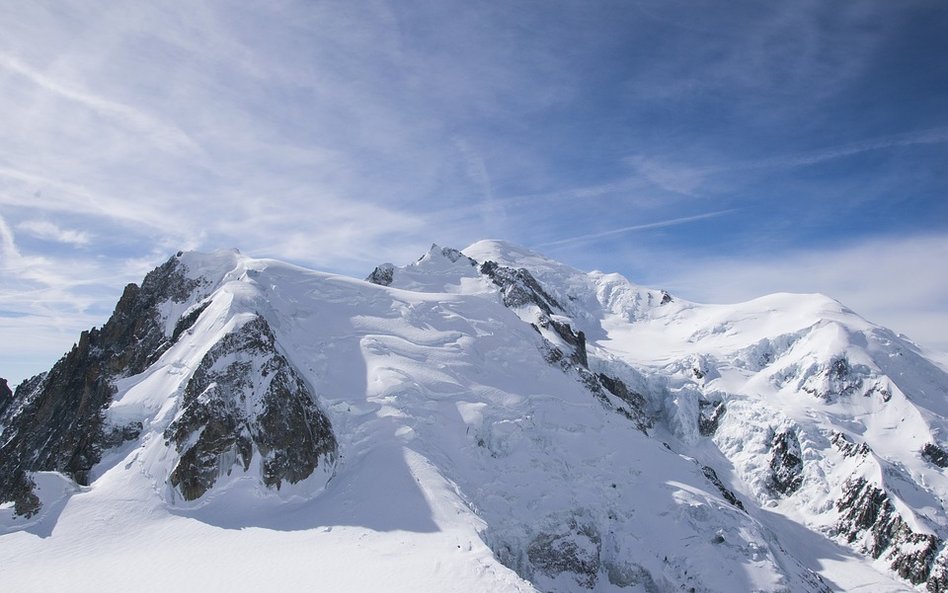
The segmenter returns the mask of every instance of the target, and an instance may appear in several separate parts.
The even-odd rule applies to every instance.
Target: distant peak
[[[174,258],[184,265],[188,276],[192,278],[201,277],[217,280],[236,268],[240,262],[247,259],[237,248],[221,249],[209,252],[193,251],[178,251]]]
[[[474,243],[462,250],[464,254],[480,262],[493,261],[506,265],[517,265],[519,261],[536,260],[553,261],[545,256],[526,247],[507,241],[490,239],[492,240],[481,240]]]
[[[389,286],[392,284],[395,267],[392,263],[383,263],[375,268],[371,274],[366,279],[366,281],[382,286]]]
[[[470,264],[475,264],[470,258],[460,251],[456,249],[448,247],[442,247],[435,243],[432,243],[431,247],[427,253],[420,258],[416,263],[421,263],[434,259],[443,258],[448,260],[452,263],[456,263],[460,260],[468,260]]]

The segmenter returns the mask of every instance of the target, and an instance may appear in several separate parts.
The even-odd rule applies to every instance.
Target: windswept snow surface
[[[204,306],[193,326],[144,373],[120,380],[106,419],[118,426],[142,422],[141,437],[107,453],[84,488],[57,474],[36,475],[44,510],[30,519],[14,518],[11,508],[0,509],[0,590],[9,591],[225,590],[230,591],[595,591],[600,592],[911,591],[882,557],[874,561],[835,533],[836,501],[846,480],[856,474],[884,488],[905,521],[918,533],[948,536],[944,505],[948,490],[945,472],[920,456],[923,445],[946,441],[946,374],[908,343],[824,296],[778,294],[735,305],[699,305],[632,284],[617,274],[585,273],[508,243],[484,240],[459,252],[435,246],[415,263],[394,269],[390,287],[229,252],[181,255],[182,262],[203,287],[192,300],[163,310],[169,334],[180,317]],[[259,314],[271,325],[280,351],[313,390],[338,439],[338,458],[304,481],[274,490],[262,486],[259,466],[226,472],[205,496],[187,503],[167,480],[179,457],[163,434],[180,413],[183,389],[206,353],[226,335]],[[497,286],[478,268],[485,261],[529,271],[558,306],[553,318],[585,334],[590,371],[619,379],[642,396],[654,426],[645,433],[590,392],[579,369],[549,362],[549,332],[530,325],[540,317],[530,306],[506,307]],[[773,487],[774,435],[789,431],[802,463],[795,490],[783,493]],[[864,456],[846,456],[832,438],[837,433],[872,450]],[[701,431],[701,415],[719,404],[723,411],[713,432]]]

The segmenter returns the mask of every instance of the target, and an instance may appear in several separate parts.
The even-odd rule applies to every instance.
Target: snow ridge
[[[203,571],[236,591],[313,582],[340,590],[655,591],[825,591],[866,587],[879,591],[948,590],[945,448],[948,376],[909,342],[821,295],[773,295],[734,305],[700,305],[600,272],[582,272],[521,247],[499,241],[480,241],[460,251],[436,245],[409,266],[379,265],[364,282],[228,252],[179,254],[122,298],[113,319],[49,373],[22,384],[0,409],[0,447],[17,455],[0,470],[2,587],[55,586],[76,560],[76,541],[145,550],[172,564],[188,562],[188,551],[173,543],[185,538],[218,543],[225,549],[266,546],[235,579],[209,567]],[[88,423],[35,423],[37,409],[71,413],[67,369],[83,370],[99,386]],[[82,465],[27,461],[31,450],[41,459],[60,459],[42,443],[77,443],[90,434],[96,435]],[[121,582],[121,571],[108,570],[99,556],[81,555],[80,561],[100,569],[96,578],[72,577],[74,589],[101,589]],[[156,592],[178,583],[172,570],[148,583]],[[111,523],[98,520],[104,508],[116,509]],[[297,552],[304,538],[309,560]]]

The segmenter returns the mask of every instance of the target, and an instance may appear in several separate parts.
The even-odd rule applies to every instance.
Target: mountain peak
[[[493,261],[499,264],[512,267],[525,267],[532,262],[538,262],[559,263],[547,257],[524,246],[501,240],[480,240],[461,250],[464,254],[480,262]]]
[[[374,284],[226,251],[178,253],[124,292],[105,326],[82,333],[75,347],[48,372],[21,384],[12,395],[0,387],[0,584],[13,570],[34,580],[82,562],[103,562],[97,549],[148,549],[175,563],[216,548],[245,550],[255,585],[283,588],[310,581],[363,590],[391,589],[390,574],[404,574],[406,587],[430,590],[573,591],[829,591],[825,578],[846,591],[868,583],[878,590],[900,590],[925,582],[930,593],[948,593],[948,475],[947,376],[911,344],[820,295],[777,294],[733,305],[700,305],[632,284],[621,275],[581,271],[506,241],[479,241],[461,251],[435,244],[413,264],[381,264],[368,278]],[[104,567],[79,588],[119,588]],[[174,575],[157,575],[155,590],[174,589]],[[207,570],[215,582],[229,569],[214,562]],[[17,535],[24,530],[45,536],[35,541]],[[406,562],[405,548],[424,562]],[[432,574],[432,560],[447,574]]]
[[[249,260],[237,248],[221,249],[209,252],[193,251],[179,251],[174,258],[183,265],[189,278],[203,278],[218,281],[239,267],[242,262]]]

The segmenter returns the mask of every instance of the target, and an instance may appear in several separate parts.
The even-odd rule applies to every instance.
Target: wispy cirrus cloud
[[[696,195],[699,189],[710,177],[726,175],[746,175],[756,172],[766,173],[771,170],[787,170],[806,167],[865,153],[906,147],[932,145],[948,143],[948,128],[933,128],[923,130],[867,139],[803,152],[789,153],[749,160],[720,161],[709,164],[684,164],[640,154],[627,157],[625,161],[637,174],[665,190],[690,196]],[[714,157],[710,156],[698,160],[715,161]]]
[[[51,222],[42,220],[27,220],[17,224],[17,229],[32,235],[40,239],[47,240],[79,246],[83,246],[90,243],[92,236],[89,232],[72,229],[64,229]]]
[[[39,0],[0,7],[4,33],[0,38],[0,204],[6,253],[0,309],[16,313],[5,330],[32,340],[39,326],[80,328],[103,319],[123,285],[178,249],[236,248],[361,277],[380,261],[411,261],[433,241],[459,247],[486,236],[500,236],[596,267],[646,274],[670,252],[689,258],[764,246],[769,255],[832,237],[837,245],[858,242],[882,225],[937,232],[943,204],[944,80],[939,50],[945,21],[922,2],[833,5],[813,0],[773,6],[739,0],[724,8],[655,0],[546,3],[294,0],[237,6],[217,0],[182,0],[117,7],[74,0]],[[45,367],[58,353],[54,347],[36,369]]]
[[[64,99],[75,102],[106,117],[117,119],[138,133],[147,135],[152,139],[167,147],[169,151],[177,152],[182,150],[191,153],[199,153],[200,149],[195,142],[176,126],[161,121],[139,110],[78,88],[71,87],[60,81],[32,68],[9,54],[0,53],[0,68],[16,74],[46,91]]]

